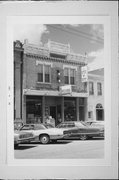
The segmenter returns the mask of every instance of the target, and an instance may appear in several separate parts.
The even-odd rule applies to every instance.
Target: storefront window
[[[64,101],[64,121],[76,121],[77,120],[76,115],[76,99],[72,98],[65,98]]]
[[[26,123],[41,123],[42,121],[42,101],[41,97],[37,96],[27,96],[26,99]]]

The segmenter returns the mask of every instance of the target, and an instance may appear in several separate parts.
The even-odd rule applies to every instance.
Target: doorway
[[[56,121],[56,106],[50,106],[50,117],[51,115],[53,119],[54,118]]]
[[[102,121],[103,119],[104,121],[104,110],[102,104],[97,104],[96,107],[96,120]]]

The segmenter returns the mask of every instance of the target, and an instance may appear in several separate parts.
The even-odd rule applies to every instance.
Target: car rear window
[[[42,124],[38,124],[37,126],[36,124],[34,130],[38,130],[47,129],[47,126],[45,126]]]
[[[19,130],[33,130],[34,128],[34,126],[32,125],[25,125]]]

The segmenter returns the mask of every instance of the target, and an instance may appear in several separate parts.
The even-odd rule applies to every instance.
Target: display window
[[[26,123],[38,123],[42,122],[42,101],[41,97],[37,96],[27,96],[26,99]]]
[[[64,121],[77,121],[76,112],[76,99],[74,98],[65,98],[64,101]]]

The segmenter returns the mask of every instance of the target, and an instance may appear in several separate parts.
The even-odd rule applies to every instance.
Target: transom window
[[[64,68],[64,83],[67,84],[75,85],[76,73],[76,69],[70,68],[66,68],[68,67]]]
[[[38,82],[49,83],[51,82],[51,65],[39,64],[39,68],[38,77]]]

